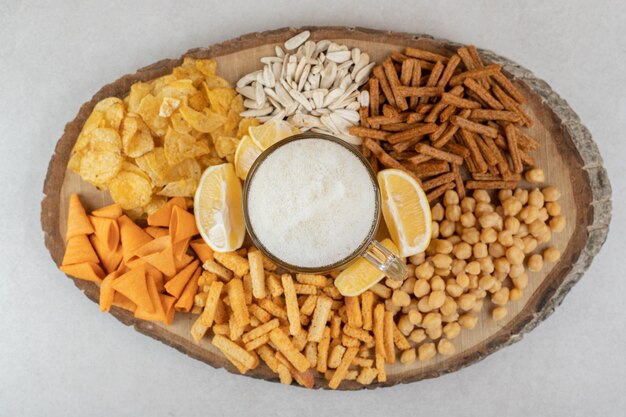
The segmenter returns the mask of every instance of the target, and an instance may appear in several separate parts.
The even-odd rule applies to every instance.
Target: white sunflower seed
[[[327,94],[325,98],[323,103],[323,107],[327,107],[334,103],[337,99],[343,95],[344,91],[343,89],[339,88],[335,88]]]
[[[263,69],[263,73],[264,85],[271,88],[274,87],[275,83],[275,78],[272,70],[272,66],[266,65]]]
[[[241,94],[244,97],[251,100],[255,101],[256,99],[256,90],[254,87],[250,86],[243,86],[245,87],[240,87],[236,88],[237,93]]]
[[[354,78],[355,83],[360,87],[362,85],[366,83],[369,78],[371,69],[375,66],[375,62],[371,62],[373,63],[370,63],[364,67],[358,72]]]
[[[304,31],[300,33],[287,40],[284,44],[285,49],[288,50],[292,50],[297,48],[305,42],[310,36],[310,32],[308,31]]]
[[[358,112],[351,110],[341,109],[339,109],[332,113],[344,119],[353,125],[355,125],[359,122],[360,118]]]
[[[255,80],[256,80],[257,74],[263,71],[261,70],[257,71],[255,71],[244,76],[240,79],[238,81],[236,85],[238,87],[243,87],[249,84]]]
[[[342,63],[350,59],[351,53],[350,55],[350,51],[336,51],[334,52],[328,52],[326,56],[328,60],[329,60],[336,63]]]
[[[262,102],[263,103],[258,104],[256,100],[246,99],[244,101],[244,107],[245,107],[249,109],[261,109],[265,107],[266,107],[266,101]]]
[[[358,61],[354,61],[354,67],[352,70],[353,79],[355,78],[359,71],[369,64],[370,59],[368,54],[366,53],[361,53]]]
[[[243,117],[253,117],[264,116],[270,114],[274,109],[273,107],[269,106],[259,109],[254,109],[245,111],[241,113],[242,118]]]
[[[323,70],[320,74],[321,75],[320,88],[327,88],[331,86],[334,82],[337,75],[337,67],[334,62],[330,62],[329,64],[325,66]]]
[[[369,107],[370,98],[369,96],[369,92],[365,90],[363,91],[361,91],[359,95],[358,102],[362,107]]]
[[[277,45],[275,47],[275,53],[277,57],[282,58],[286,55],[285,54],[281,47]]]
[[[275,62],[282,62],[283,59],[278,57],[262,57],[260,60],[261,63],[266,64],[271,64]]]
[[[327,50],[332,41],[326,39],[325,40],[321,40],[317,42],[315,50],[316,53],[318,54]]]

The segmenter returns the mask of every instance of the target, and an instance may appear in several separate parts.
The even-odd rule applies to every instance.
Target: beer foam
[[[248,214],[250,225],[261,244],[276,257],[294,266],[319,268],[330,265],[345,259],[357,249],[367,237],[376,219],[376,190],[366,167],[358,157],[340,145],[327,140],[314,138],[297,140],[282,146],[269,155],[257,168],[250,182],[247,198]]]

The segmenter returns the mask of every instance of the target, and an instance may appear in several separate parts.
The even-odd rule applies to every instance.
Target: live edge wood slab
[[[387,368],[388,380],[383,384],[373,384],[369,387],[388,386],[436,377],[477,362],[499,349],[519,340],[553,312],[574,284],[579,280],[606,239],[611,215],[611,188],[598,148],[574,111],[547,84],[519,65],[490,51],[479,50],[485,62],[500,64],[527,99],[526,109],[536,122],[529,133],[542,143],[541,150],[533,154],[546,173],[546,183],[561,188],[563,212],[567,219],[567,230],[554,236],[552,243],[561,250],[562,256],[557,264],[547,266],[539,273],[529,273],[529,285],[522,299],[508,304],[509,314],[505,320],[496,323],[490,317],[488,308],[483,309],[476,329],[463,331],[454,342],[458,353],[446,358],[439,356],[425,363],[416,362],[410,366],[396,364]],[[378,62],[390,53],[410,46],[450,55],[461,45],[448,41],[425,36],[362,28],[332,27],[307,27],[303,28],[286,28],[250,34],[205,48],[192,49],[183,55],[198,58],[215,58],[218,63],[218,73],[234,84],[239,77],[260,67],[259,58],[273,53],[273,47],[305,29],[311,31],[313,40],[330,39],[352,46],[358,46]],[[90,101],[82,105],[75,119],[68,123],[51,159],[44,185],[41,219],[46,245],[55,263],[60,264],[65,248],[64,238],[68,197],[73,192],[78,192],[89,211],[111,201],[109,195],[84,182],[66,167],[70,153],[85,120],[97,102],[108,96],[124,97],[134,82],[149,80],[167,73],[182,62],[182,58],[162,60],[123,77],[101,88]],[[192,357],[218,368],[223,367],[232,372],[238,372],[211,344],[208,336],[198,346],[190,337],[189,329],[195,317],[190,314],[177,314],[174,324],[168,327],[160,324],[136,319],[128,311],[113,308],[111,313],[121,322]],[[91,300],[97,302],[99,294],[98,285],[75,279],[75,284]],[[276,376],[263,365],[246,375],[276,382]],[[361,385],[345,380],[340,389],[361,389]],[[315,387],[326,388],[326,381],[318,377]],[[61,273],[51,268],[51,273],[60,277]]]

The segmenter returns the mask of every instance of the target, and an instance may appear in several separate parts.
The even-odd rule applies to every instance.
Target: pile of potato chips
[[[114,201],[118,203],[134,218],[150,214],[165,204],[169,197],[193,197],[202,173],[206,167],[232,161],[240,138],[247,133],[249,127],[260,124],[256,119],[242,119],[239,115],[244,109],[242,97],[236,93],[226,80],[216,75],[217,64],[214,60],[199,60],[185,58],[183,63],[169,74],[146,83],[140,82],[133,84],[126,98],[109,97],[98,103],[85,123],[73,149],[68,166],[86,181],[102,189],[108,189]]]

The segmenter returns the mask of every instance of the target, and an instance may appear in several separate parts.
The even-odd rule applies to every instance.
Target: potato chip
[[[197,111],[201,111],[206,107],[207,107],[209,103],[205,97],[204,93],[198,92],[197,93],[189,97],[188,102],[189,107],[190,107]]]
[[[122,208],[126,210],[140,208],[146,205],[150,202],[152,193],[152,186],[148,179],[134,172],[122,170],[111,180],[109,181],[107,185],[114,201],[121,205]]]
[[[187,79],[191,80],[194,87],[199,86],[204,79],[204,75],[193,66],[181,66],[174,69],[172,73],[176,78],[181,79]]]
[[[130,162],[126,161],[123,161],[125,162],[122,162],[121,171],[128,171],[138,175],[149,181],[151,179],[150,178],[145,171],[144,171],[136,165]]]
[[[166,176],[167,182],[172,182],[184,179],[192,178],[199,182],[202,173],[202,169],[199,163],[193,158],[189,158],[171,167],[170,168]]]
[[[154,141],[148,127],[138,115],[132,114],[128,114],[125,118],[122,124],[122,146],[124,153],[132,158],[137,158],[152,150],[154,147]]]
[[[165,86],[172,82],[176,80],[175,76],[171,74],[169,74],[160,77],[152,81],[151,82],[151,92],[153,95],[157,95]]]
[[[173,197],[179,196],[182,197],[193,197],[198,184],[196,180],[192,178],[188,178],[169,183],[159,192],[157,194],[162,196]]]
[[[199,157],[203,155],[209,154],[211,151],[211,147],[209,144],[209,139],[207,138],[201,138],[196,140],[196,143],[194,147],[194,157],[198,158]]]
[[[165,156],[164,148],[160,147],[157,147],[140,157],[135,159],[135,163],[150,177],[153,186],[164,186],[167,182],[166,180],[170,167]]]
[[[120,101],[120,102],[112,104],[109,108],[106,109],[105,114],[106,126],[119,131],[120,126],[125,115],[125,110],[124,103]]]
[[[214,141],[214,145],[217,152],[217,154],[220,158],[224,158],[228,155],[234,155],[236,149],[239,142],[239,139],[233,137],[221,136]]]
[[[187,134],[181,133],[169,127],[165,136],[164,145],[165,155],[169,164],[173,165],[177,164],[190,157],[194,157],[194,150],[196,142],[195,138]]]
[[[260,125],[260,121],[258,119],[254,118],[244,118],[239,121],[239,123],[237,133],[237,137],[241,139],[244,135],[248,135],[249,133],[248,128],[254,126],[258,126]]]
[[[195,129],[204,133],[212,133],[226,122],[226,117],[223,116],[206,109],[202,112],[198,112],[187,106],[182,106],[179,111],[184,119]]]
[[[158,100],[166,97],[173,98],[180,100],[186,103],[189,97],[197,93],[198,91],[193,85],[192,80],[188,79],[180,79],[172,81],[162,88],[156,96]]]
[[[160,136],[164,136],[167,130],[168,122],[167,124],[167,119],[159,116],[160,102],[156,97],[151,94],[147,94],[141,101],[137,112],[155,135]]]
[[[127,98],[128,100],[128,111],[134,113],[138,112],[141,101],[146,95],[150,93],[151,88],[149,84],[142,82],[136,82],[131,86],[129,94]]]
[[[111,128],[97,128],[89,134],[90,138],[89,149],[91,151],[106,151],[119,152],[122,147],[122,143],[121,138],[117,131]]]
[[[162,101],[159,111],[159,117],[170,117],[174,112],[180,106],[181,100],[169,97],[165,97]]]
[[[81,159],[79,173],[83,180],[97,186],[103,186],[120,172],[123,159],[119,152],[102,150],[100,151],[91,151],[86,153]]]
[[[122,100],[117,97],[109,97],[104,99],[97,103],[94,107],[94,111],[106,112],[106,110],[107,110],[113,106],[119,104],[123,104]]]
[[[172,126],[177,132],[184,133],[190,133],[193,129],[189,123],[185,120],[178,110],[171,115],[170,120]]]
[[[70,158],[68,162],[68,168],[74,172],[79,173],[80,169],[80,165],[83,158],[86,153],[86,150],[82,149],[83,150],[76,151],[72,151]]]
[[[237,95],[234,89],[222,87],[221,88],[205,89],[205,93],[209,101],[211,110],[224,116],[227,116],[230,109],[231,102]]]
[[[214,76],[207,76],[203,84],[206,84],[206,88],[230,87],[230,85],[228,81],[227,81],[223,78],[216,75],[212,75]]]
[[[220,158],[216,156],[209,154],[199,157],[197,160],[200,164],[203,170],[210,166],[222,164],[224,161]]]
[[[143,211],[144,210],[146,214],[150,215],[158,210],[166,204],[168,200],[168,198],[164,196],[154,195],[151,198],[149,203],[143,207]]]
[[[216,61],[211,59],[202,59],[195,61],[195,66],[204,76],[209,77],[213,77],[216,75],[217,65]]]
[[[76,152],[86,148],[89,144],[90,140],[89,134],[94,130],[98,128],[105,127],[106,123],[105,117],[103,112],[97,111],[94,110],[90,115],[85,122],[76,142],[73,148],[73,152]]]

